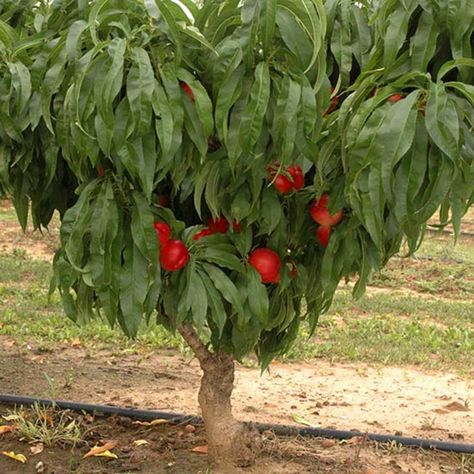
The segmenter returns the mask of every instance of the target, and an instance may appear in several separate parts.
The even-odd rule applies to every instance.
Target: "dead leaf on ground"
[[[17,454],[12,451],[6,452],[8,451],[2,451],[1,454],[3,454],[5,456],[18,462],[25,463],[26,463],[27,459],[23,454]]]
[[[72,348],[73,347],[77,347],[82,345],[81,340],[78,338],[74,338],[76,339],[71,340],[70,344]]]
[[[44,448],[44,447],[43,443],[39,443],[35,445],[31,447],[30,446],[30,451],[33,455],[37,455],[43,452]]]
[[[454,401],[442,407],[450,411],[462,411],[466,412],[470,410],[469,409],[466,405],[461,403],[457,401]]]
[[[143,426],[154,426],[158,425],[169,424],[170,422],[169,420],[159,419],[155,419],[150,422],[146,421],[136,421],[132,423],[138,425]]]
[[[8,347],[12,347],[16,345],[16,341],[12,340],[10,341],[6,341],[4,342],[4,346]]]
[[[208,452],[208,445],[202,445],[204,446],[199,446],[191,449],[191,451],[200,454],[207,454]]]
[[[146,440],[142,439],[138,439],[138,440],[133,441],[134,446],[138,447],[149,444],[150,443]]]
[[[95,457],[99,456],[112,457],[117,458],[117,456],[109,451],[116,447],[118,443],[117,441],[109,441],[107,442],[101,446],[97,446],[93,447],[90,451],[83,456],[84,459],[90,457]],[[103,454],[106,453],[108,454]]]
[[[5,426],[0,426],[0,435],[3,434],[9,433],[15,430],[16,428],[16,426],[12,425],[3,425]]]

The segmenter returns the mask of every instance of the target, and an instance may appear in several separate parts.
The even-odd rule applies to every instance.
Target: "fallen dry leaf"
[[[208,445],[202,445],[204,446],[199,446],[191,449],[192,452],[195,452],[201,454],[207,454],[208,452]]]
[[[133,441],[134,446],[138,447],[141,446],[149,444],[150,443],[146,440],[142,439],[138,439],[138,440]]]
[[[17,454],[11,451],[7,452],[8,451],[4,451],[0,453],[18,462],[25,463],[26,463],[27,459],[23,454]]]
[[[39,355],[37,356],[33,356],[31,359],[31,361],[39,364],[44,364],[45,358],[43,356],[39,356]]]
[[[0,435],[2,434],[9,433],[15,430],[16,428],[16,426],[10,425],[3,425],[5,426],[0,426]]]
[[[70,345],[73,347],[77,347],[82,345],[80,344],[82,344],[80,339],[78,338],[74,338],[76,339],[71,340]]]
[[[44,450],[44,446],[43,443],[39,443],[31,447],[30,448],[30,452],[34,455],[40,454]]]
[[[97,446],[93,447],[90,451],[83,456],[83,458],[102,456],[104,455],[103,453],[109,452],[109,454],[104,456],[109,457],[115,457],[117,456],[112,453],[110,453],[110,450],[116,447],[118,443],[117,441],[109,441],[107,442],[101,446]],[[109,455],[112,454],[112,456]]]
[[[136,421],[132,423],[135,424],[143,426],[153,426],[165,424],[169,424],[170,422],[169,420],[159,419],[155,419],[150,422],[146,421]]]
[[[94,457],[103,457],[115,459],[118,459],[118,456],[110,451],[111,450],[107,450],[100,453],[94,455]]]

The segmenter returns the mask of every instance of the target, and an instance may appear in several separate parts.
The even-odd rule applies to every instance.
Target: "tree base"
[[[235,473],[238,468],[251,466],[254,462],[261,449],[261,437],[257,430],[250,424],[245,424],[236,420],[232,414],[231,397],[234,385],[234,360],[232,355],[220,351],[212,353],[204,346],[192,328],[182,325],[180,332],[187,343],[191,346],[199,361],[203,374],[198,398],[207,435],[209,461],[214,473]]]

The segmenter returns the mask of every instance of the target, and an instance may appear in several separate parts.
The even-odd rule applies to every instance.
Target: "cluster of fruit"
[[[181,240],[171,239],[171,228],[167,223],[157,221],[154,225],[160,244],[160,259],[161,267],[167,271],[176,271],[184,267],[189,262],[189,252],[185,244]],[[281,263],[281,258],[273,249],[261,247],[252,251],[248,258],[248,263],[256,269],[260,275],[262,283],[272,283],[276,284],[280,283]],[[310,207],[310,214],[314,221],[319,224],[316,235],[321,246],[327,247],[331,231],[343,218],[343,209],[339,210],[335,214],[331,214],[328,209],[328,194],[323,194],[319,200],[314,200]],[[284,172],[277,170],[281,166],[277,163],[269,169],[269,178],[280,193],[284,194],[301,190],[304,186],[305,177],[300,166],[296,165],[289,166]],[[226,234],[230,227],[230,222],[223,216],[208,219],[206,227],[195,234],[192,238],[197,242],[204,237],[219,233]],[[240,232],[241,224],[234,220],[232,226],[234,232]],[[292,262],[291,277],[296,278],[296,265]]]

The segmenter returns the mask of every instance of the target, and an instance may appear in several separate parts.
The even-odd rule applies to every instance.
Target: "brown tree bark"
[[[232,356],[223,352],[211,353],[205,346],[191,327],[187,326],[182,326],[179,331],[198,358],[203,373],[198,398],[207,435],[209,460],[216,473],[228,473],[235,472],[235,468],[248,466],[253,464],[260,449],[261,439],[256,429],[236,420],[232,414],[231,397],[234,385],[234,360]]]

